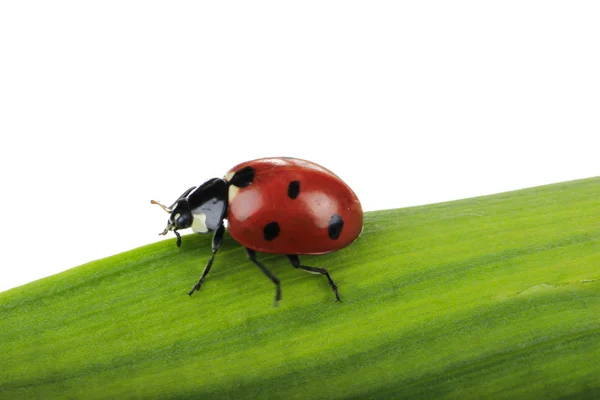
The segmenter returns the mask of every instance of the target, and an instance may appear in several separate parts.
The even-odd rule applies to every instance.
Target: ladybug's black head
[[[185,229],[191,227],[193,218],[190,210],[189,203],[187,199],[183,198],[178,200],[173,208],[169,218],[169,224],[175,227],[173,230]]]
[[[170,214],[167,225],[160,235],[166,235],[169,231],[173,231],[177,237],[177,246],[179,247],[181,243],[181,239],[177,230],[182,229],[189,228],[192,224],[193,217],[192,217],[187,196],[197,187],[192,187],[186,190],[169,208],[158,202],[152,199],[150,203],[159,205],[165,211]]]
[[[171,207],[167,207],[155,201],[150,201],[154,204],[157,204],[170,214],[167,226],[160,235],[166,235],[170,230],[174,232],[178,239],[176,244],[179,246],[181,241],[178,230],[192,227],[193,232],[202,233],[206,233],[215,231],[221,226],[226,215],[227,207],[227,198],[228,192],[227,183],[221,179],[215,178],[206,182],[198,188],[192,187],[185,192],[175,201]]]

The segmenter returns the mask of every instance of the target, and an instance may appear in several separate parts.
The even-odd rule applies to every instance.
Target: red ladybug
[[[258,159],[240,164],[231,169],[224,178],[212,178],[199,187],[193,187],[184,192],[169,208],[153,200],[152,204],[157,204],[170,214],[167,226],[160,235],[173,231],[177,237],[177,247],[182,243],[178,230],[188,228],[198,233],[214,232],[212,244],[212,253],[198,282],[189,293],[199,290],[210,269],[222,242],[224,231],[224,220],[228,219],[229,234],[245,248],[249,259],[262,270],[276,286],[275,305],[281,299],[280,282],[256,257],[256,251],[286,255],[294,267],[313,273],[325,275],[336,297],[336,301],[340,301],[337,287],[325,268],[307,266],[300,264],[299,255],[318,255],[338,250],[352,243],[361,232],[363,217],[362,207],[355,193],[338,177],[328,169],[309,161],[293,158],[280,157]]]

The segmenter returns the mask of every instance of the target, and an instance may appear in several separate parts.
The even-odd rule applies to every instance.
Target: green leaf
[[[210,253],[210,236],[186,235],[180,250],[172,239],[99,260],[0,294],[0,399],[104,398],[293,399],[354,399],[429,398],[482,399],[599,398],[600,387],[600,177],[490,196],[412,208],[366,213],[363,234],[352,246],[330,255],[300,258],[304,264],[328,268],[339,287],[343,303],[336,303],[325,278],[292,268],[285,257],[259,254],[259,258],[282,282],[283,301],[273,308],[274,286],[248,259],[243,249],[228,236],[202,289],[190,298],[186,293],[195,284]],[[31,237],[32,251],[40,237]]]

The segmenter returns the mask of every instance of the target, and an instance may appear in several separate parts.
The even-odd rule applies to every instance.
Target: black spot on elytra
[[[296,180],[291,182],[290,182],[288,186],[288,196],[292,199],[296,199],[300,192],[300,181]]]
[[[344,222],[340,215],[337,214],[333,214],[329,222],[328,229],[329,237],[333,240],[334,240],[338,239],[341,234],[343,228]]]
[[[247,166],[235,172],[229,183],[239,188],[243,188],[249,185],[253,182],[255,176],[255,172],[253,168],[249,166]]]
[[[280,228],[278,223],[276,222],[269,222],[263,229],[264,239],[267,241],[271,241],[275,239],[279,234],[280,232]]]

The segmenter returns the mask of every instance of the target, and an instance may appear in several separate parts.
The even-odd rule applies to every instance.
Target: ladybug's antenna
[[[154,200],[151,200],[151,204],[155,204],[160,206],[164,211],[170,214],[171,212],[171,210],[159,202]]]
[[[171,210],[159,202],[154,200],[151,200],[151,204],[155,204],[160,206],[163,210],[169,214],[171,213]],[[169,222],[167,226],[165,228],[159,235],[165,235],[174,228],[173,224]],[[178,237],[178,243],[180,243],[179,235],[176,233]]]

